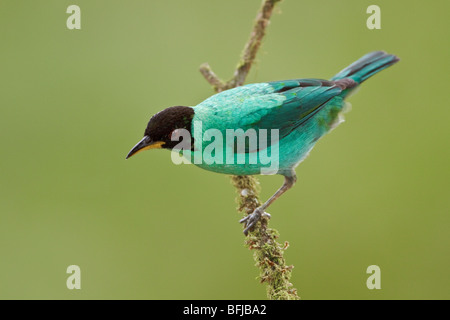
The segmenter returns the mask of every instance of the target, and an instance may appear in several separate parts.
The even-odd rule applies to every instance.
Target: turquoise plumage
[[[346,105],[345,98],[363,82],[376,73],[390,66],[400,60],[395,56],[377,50],[364,56],[340,72],[330,80],[314,79],[300,79],[250,84],[225,91],[214,95],[194,107],[174,107],[165,109],[151,118],[143,138],[129,153],[128,157],[142,150],[158,147],[179,151],[188,159],[201,168],[215,172],[235,175],[272,174],[282,174],[285,178],[284,184],[273,196],[254,212],[242,220],[246,225],[245,234],[252,228],[262,215],[267,215],[264,210],[295,183],[296,177],[294,169],[308,154],[318,140],[340,123]],[[177,130],[184,129],[190,133],[191,139],[181,152],[174,140]],[[259,138],[264,137],[263,133],[267,133],[267,139],[256,144],[249,143],[249,130]],[[245,145],[236,147],[236,141],[244,141]],[[231,139],[225,139],[231,130],[233,134]],[[266,162],[268,154],[272,155],[270,163]],[[218,155],[225,155],[222,162]],[[205,143],[205,135],[211,143]],[[210,148],[214,140],[214,148]]]
[[[300,163],[312,148],[319,138],[336,126],[340,121],[341,115],[345,108],[344,98],[367,78],[398,61],[397,57],[378,51],[367,55],[343,70],[329,81],[317,79],[303,79],[280,81],[247,85],[216,94],[194,107],[195,111],[194,121],[201,121],[203,125],[203,135],[206,130],[214,128],[222,131],[223,137],[227,128],[241,128],[245,131],[251,128],[257,131],[261,129],[279,129],[279,168],[276,173],[285,175],[291,173],[292,169]],[[241,165],[243,164],[216,163],[208,164],[204,162],[197,165],[207,170],[229,174],[261,174],[262,163]],[[187,157],[192,160],[192,154],[186,153]]]

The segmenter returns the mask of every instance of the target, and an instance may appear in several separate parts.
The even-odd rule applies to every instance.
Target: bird
[[[269,199],[240,221],[245,226],[243,231],[246,236],[262,217],[271,217],[265,210],[285,192],[293,187],[297,180],[295,169],[306,157],[319,139],[343,121],[343,115],[348,107],[346,100],[365,80],[399,61],[397,56],[381,51],[375,51],[365,55],[342,70],[329,80],[313,78],[297,79],[248,84],[217,93],[195,106],[175,106],[166,108],[151,117],[144,132],[144,136],[129,152],[126,159],[144,150],[155,149],[167,149],[179,155],[203,169],[218,173],[233,175],[277,174],[284,176],[284,183]],[[269,153],[276,156],[270,164],[262,161]],[[249,143],[252,137],[260,138],[259,143]],[[227,161],[219,161],[222,153],[226,154]],[[228,142],[225,138],[231,137]]]

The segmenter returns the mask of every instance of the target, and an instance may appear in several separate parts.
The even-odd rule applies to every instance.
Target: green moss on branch
[[[289,246],[288,242],[282,244],[277,241],[279,234],[276,230],[268,227],[268,219],[264,216],[253,230],[249,234],[245,240],[245,244],[249,249],[254,251],[253,256],[255,261],[255,265],[259,268],[260,272],[259,278],[262,283],[267,283],[267,295],[269,299],[278,300],[296,300],[300,299],[295,288],[290,281],[293,266],[287,266],[284,257],[284,252]],[[238,204],[238,210],[246,215],[251,213],[260,205],[259,196],[260,189],[258,180],[252,176],[232,176],[231,181],[237,190],[238,194],[237,200]]]

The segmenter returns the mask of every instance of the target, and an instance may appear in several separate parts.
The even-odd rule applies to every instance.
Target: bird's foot
[[[254,228],[254,227],[259,220],[263,217],[271,218],[269,217],[271,217],[269,213],[264,212],[261,207],[259,207],[254,210],[254,212],[248,215],[239,221],[240,223],[244,223],[245,224],[245,228],[243,232],[247,237],[249,231]]]

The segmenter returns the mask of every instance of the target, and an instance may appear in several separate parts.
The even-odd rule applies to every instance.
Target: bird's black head
[[[191,126],[194,113],[193,107],[175,106],[163,110],[151,117],[145,130],[143,139],[134,146],[127,156],[127,159],[140,151],[159,148],[170,149],[174,148],[180,141],[172,141],[172,136],[176,129],[187,129],[191,134]]]

